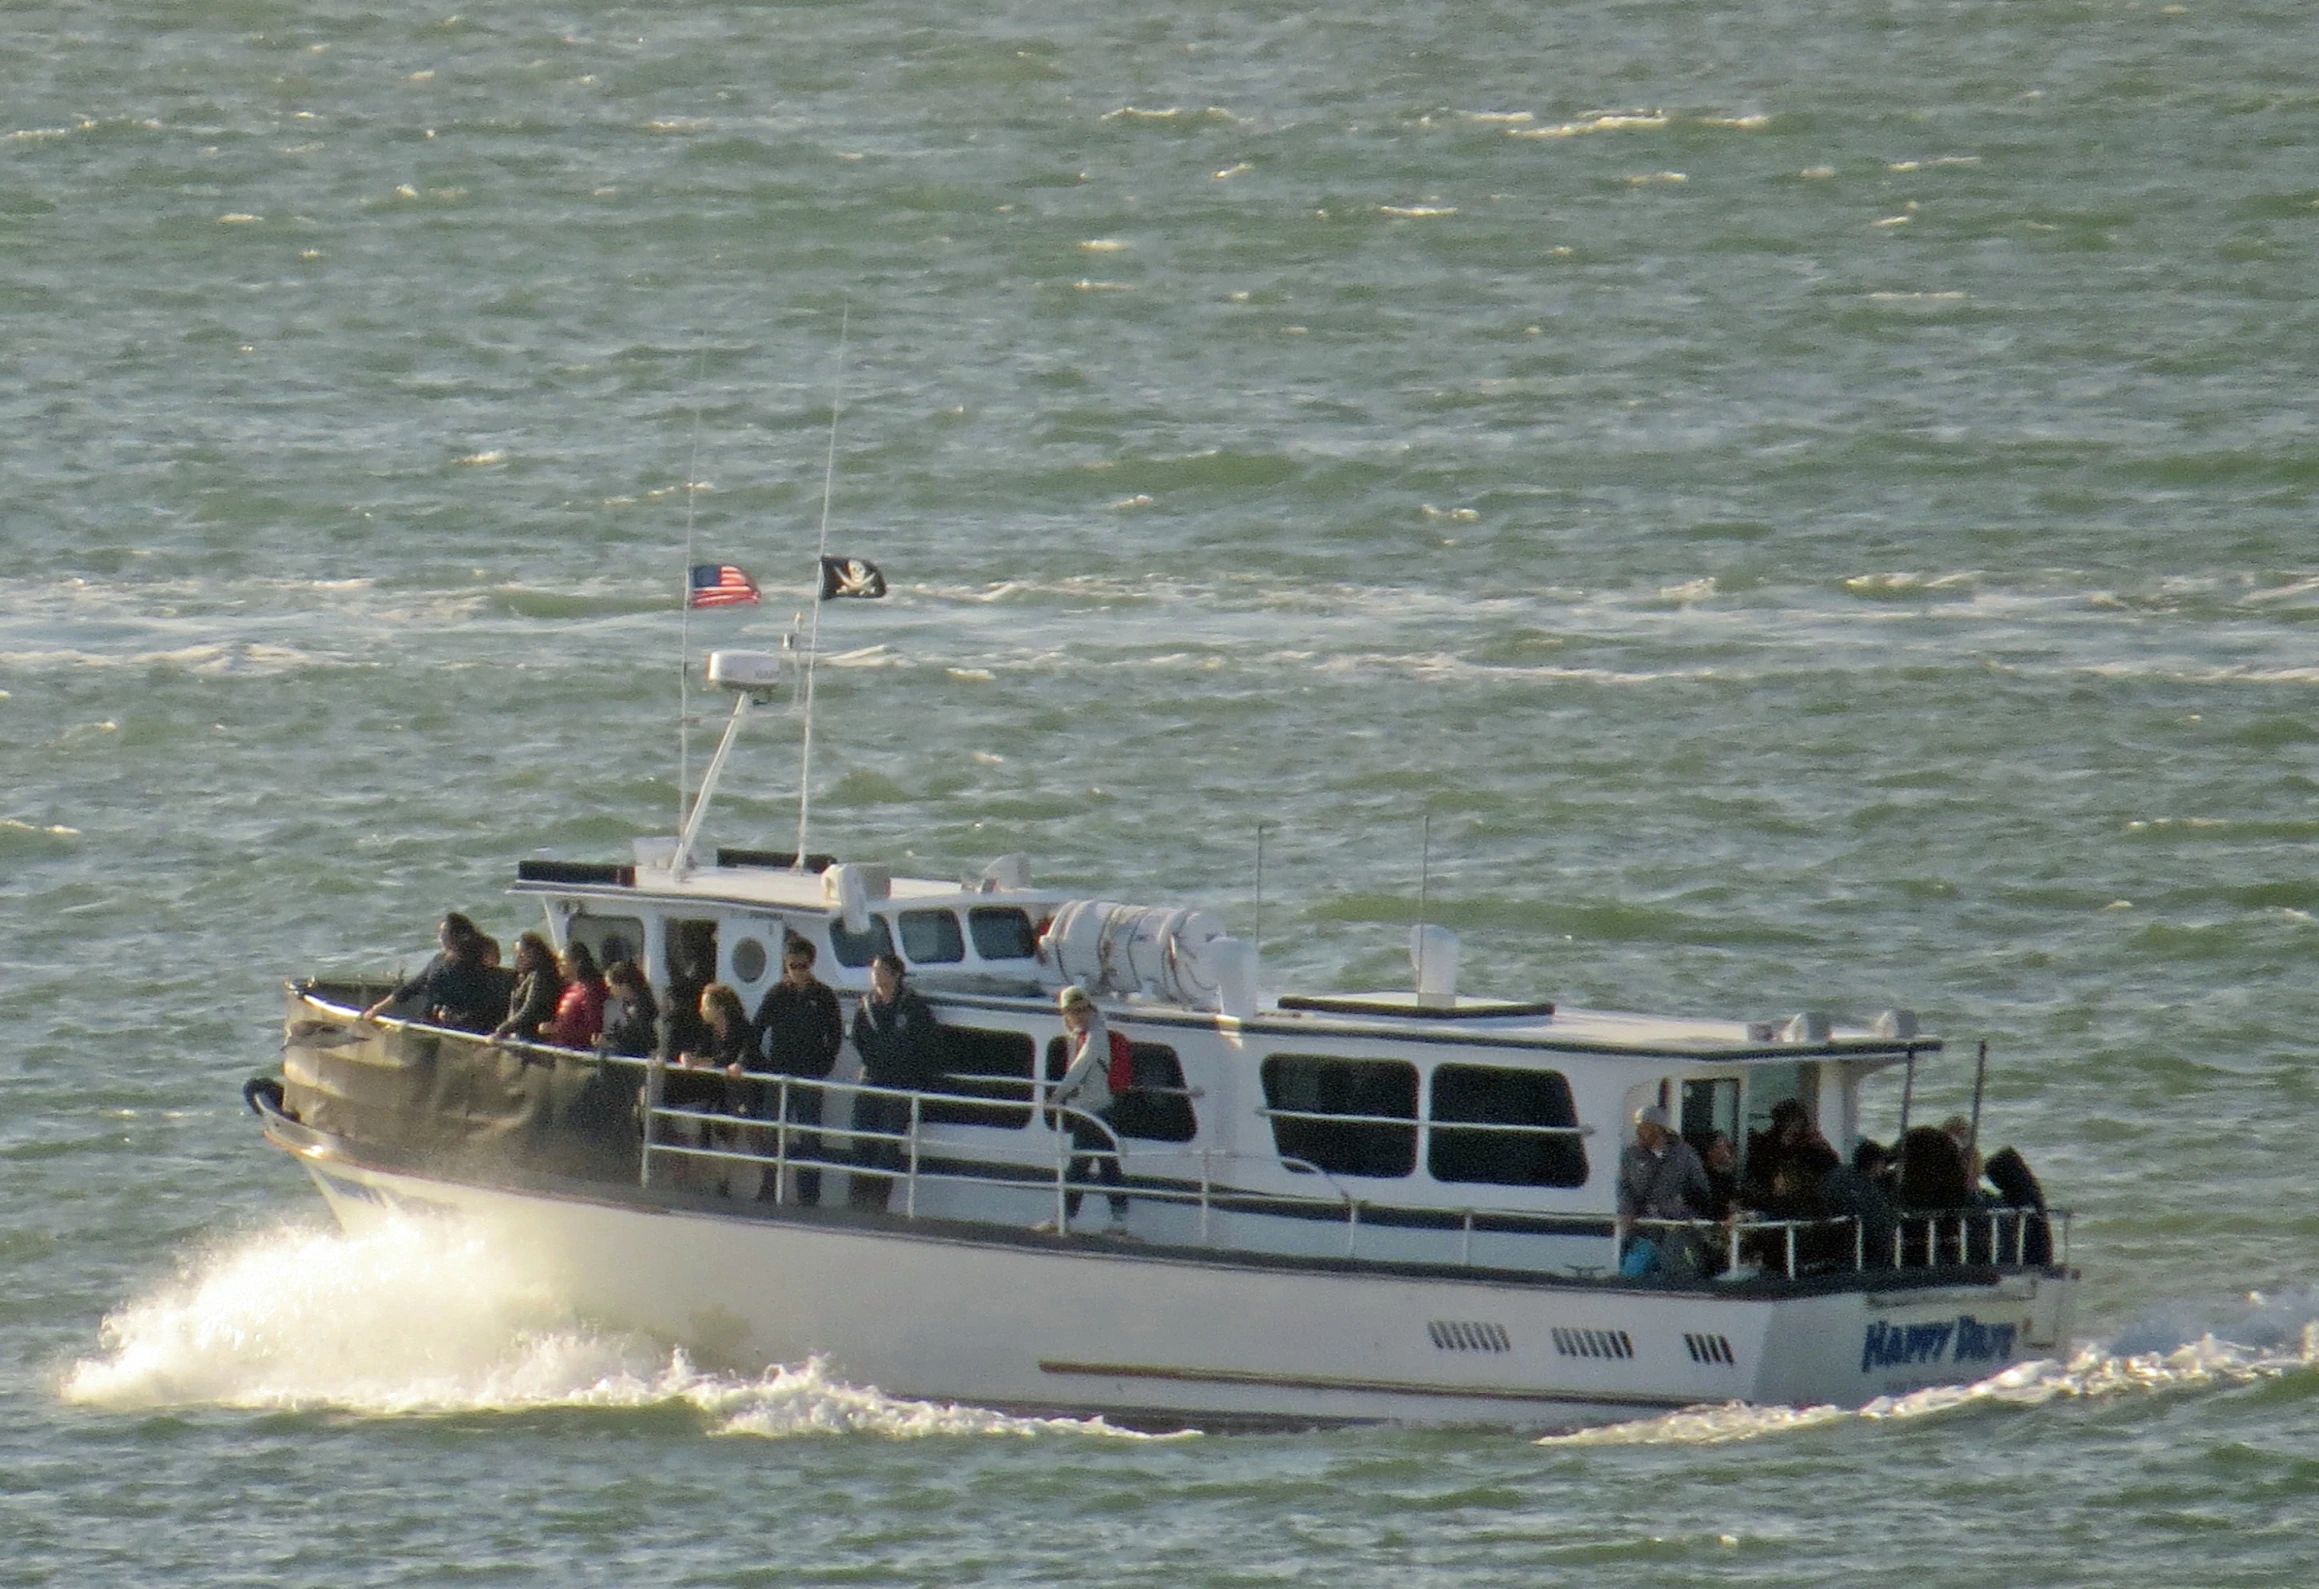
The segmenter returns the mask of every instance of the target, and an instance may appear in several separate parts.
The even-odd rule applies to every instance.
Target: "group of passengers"
[[[1666,1108],[1652,1105],[1635,1112],[1635,1140],[1621,1153],[1617,1206],[1623,1232],[1640,1220],[1621,1248],[1621,1273],[1691,1278],[1718,1271],[1728,1262],[1729,1242],[1708,1244],[1697,1228],[1669,1228],[1674,1222],[1766,1222],[1775,1227],[1742,1238],[1741,1261],[1784,1271],[1791,1251],[1785,1224],[1796,1226],[1793,1253],[1797,1269],[1848,1268],[1856,1256],[1870,1266],[1940,1262],[2047,1262],[2051,1251],[2042,1190],[2018,1151],[2008,1147],[1985,1163],[1974,1149],[1974,1124],[1962,1116],[1908,1130],[1894,1148],[1863,1137],[1848,1163],[1823,1137],[1800,1098],[1775,1103],[1766,1130],[1751,1134],[1744,1170],[1728,1132],[1709,1131],[1698,1147],[1674,1130]],[[1969,1222],[1947,1235],[1921,1217],[1991,1209],[2025,1210],[2010,1240],[1996,1240]]]
[[[371,1006],[364,1014],[374,1019],[396,1005],[413,1001],[422,1019],[466,1031],[485,1032],[494,1040],[518,1040],[585,1049],[596,1047],[607,1028],[607,1010],[614,998],[614,985],[587,945],[574,940],[559,956],[539,932],[525,932],[518,936],[512,967],[503,967],[499,943],[480,931],[470,918],[456,912],[445,915],[438,932],[439,951],[420,972]],[[612,968],[634,986],[643,982],[632,963]],[[621,1012],[625,1018],[633,1007],[633,991]]]
[[[764,1127],[786,1122],[796,1202],[812,1208],[821,1202],[823,1154],[824,1094],[819,1086],[783,1087],[778,1078],[826,1082],[849,1035],[861,1062],[863,1090],[854,1094],[848,1201],[856,1208],[886,1209],[912,1124],[910,1093],[937,1087],[945,1072],[943,1033],[930,1005],[907,981],[906,963],[889,951],[871,961],[869,987],[847,1028],[836,992],[815,975],[816,947],[796,934],[785,935],[782,973],[750,1016],[737,989],[714,978],[714,948],[696,937],[675,943],[666,1012],[623,941],[607,941],[605,966],[576,938],[559,956],[537,931],[519,935],[512,968],[502,968],[499,945],[456,911],[442,918],[438,954],[418,973],[365,1011],[373,1019],[400,1005],[432,1023],[515,1041],[667,1061],[660,1104],[698,1118],[679,1124],[679,1138],[761,1158],[770,1151]],[[1123,1232],[1128,1205],[1111,1110],[1133,1083],[1133,1054],[1082,988],[1064,987],[1058,1007],[1066,1035],[1066,1066],[1048,1105],[1073,1142],[1064,1215],[1075,1218],[1090,1177],[1105,1185],[1115,1234]],[[730,1196],[772,1196],[760,1169],[720,1172],[715,1187]]]

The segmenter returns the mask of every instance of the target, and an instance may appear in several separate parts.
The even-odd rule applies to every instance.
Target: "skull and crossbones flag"
[[[824,601],[843,598],[876,599],[887,595],[887,582],[877,566],[866,559],[825,556],[820,558],[821,579],[819,597]]]

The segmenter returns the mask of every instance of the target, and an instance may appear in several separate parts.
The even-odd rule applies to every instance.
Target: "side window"
[[[1433,1072],[1428,1170],[1437,1181],[1559,1187],[1583,1186],[1588,1173],[1583,1139],[1574,1134],[1534,1135],[1516,1128],[1574,1128],[1577,1124],[1571,1090],[1559,1073],[1445,1063]],[[1450,1130],[1445,1121],[1497,1127],[1490,1130]]]
[[[929,909],[901,912],[899,919],[903,955],[913,964],[936,964],[961,962],[965,957],[964,943],[957,917],[953,911]]]
[[[1121,1136],[1153,1141],[1186,1142],[1196,1137],[1197,1123],[1176,1051],[1166,1045],[1130,1041],[1135,1083],[1129,1091],[1116,1095],[1110,1118]],[[1068,1039],[1059,1035],[1049,1040],[1046,1052],[1046,1078],[1050,1083],[1060,1080],[1067,1067]]]
[[[921,1106],[923,1121],[1018,1129],[1028,1123],[1035,1050],[1033,1038],[1020,1032],[984,1030],[946,1024],[942,1029],[944,1073],[925,1090],[978,1102],[938,1103],[930,1100]]]
[[[639,918],[582,913],[570,918],[565,927],[566,942],[585,943],[602,968],[624,959],[641,965],[645,941],[643,922]]]
[[[1415,1066],[1402,1062],[1275,1054],[1263,1061],[1261,1073],[1277,1150],[1284,1158],[1300,1159],[1331,1173],[1379,1177],[1407,1176],[1413,1172],[1416,1158],[1418,1077]]]
[[[890,928],[884,916],[872,915],[868,932],[858,935],[847,932],[841,920],[830,923],[830,936],[833,953],[840,964],[850,968],[865,967],[880,955],[892,952],[893,946]]]
[[[985,906],[971,908],[968,913],[969,927],[977,954],[985,960],[1028,959],[1036,955],[1036,934],[1029,915],[1021,908]]]

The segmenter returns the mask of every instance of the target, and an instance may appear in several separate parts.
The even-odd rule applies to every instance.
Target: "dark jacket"
[[[851,1036],[863,1062],[865,1079],[872,1085],[917,1090],[927,1088],[943,1070],[940,1029],[929,1004],[915,990],[905,985],[889,1005],[865,996],[855,1014]]]
[[[755,1016],[755,1045],[767,1069],[776,1073],[815,1080],[826,1078],[833,1068],[845,1035],[838,999],[831,988],[815,980],[803,989],[778,981],[767,993]]]
[[[499,979],[481,963],[438,952],[417,975],[397,988],[393,998],[398,1002],[417,998],[417,1019],[469,1030],[488,1031],[504,1018],[508,1004]]]
[[[604,1048],[610,1054],[645,1058],[655,1052],[659,1033],[658,1012],[648,993],[637,999],[615,999],[612,1014],[603,1034]]]
[[[537,1039],[541,1025],[553,1018],[562,990],[562,980],[559,972],[551,967],[535,971],[519,973],[516,979],[507,1018],[503,1024],[511,1035],[524,1039]]]

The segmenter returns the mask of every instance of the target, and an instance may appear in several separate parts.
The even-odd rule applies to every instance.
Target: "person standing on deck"
[[[870,990],[856,1011],[850,1034],[863,1063],[863,1080],[869,1087],[916,1091],[931,1085],[942,1072],[940,1027],[926,999],[905,984],[906,969],[900,957],[888,952],[872,961]],[[906,1156],[901,1138],[908,1133],[911,1117],[909,1099],[864,1091],[854,1099],[854,1130],[873,1134],[855,1137],[851,1201],[855,1207],[886,1209],[893,1186],[889,1172],[901,1167]]]
[[[1117,1094],[1132,1085],[1133,1063],[1131,1046],[1123,1036],[1110,1032],[1098,1007],[1084,989],[1070,984],[1059,993],[1059,1011],[1066,1030],[1068,1065],[1049,1098],[1052,1106],[1064,1111],[1055,1122],[1071,1136],[1074,1154],[1064,1179],[1072,1185],[1066,1196],[1065,1223],[1077,1215],[1090,1168],[1107,1187],[1125,1188],[1116,1132],[1112,1126],[1112,1110]],[[1124,1235],[1129,1201],[1120,1189],[1108,1193],[1112,1221],[1107,1234]]]
[[[834,1067],[846,1034],[836,994],[815,976],[816,947],[803,937],[790,936],[784,946],[784,974],[767,993],[755,1015],[755,1044],[770,1072],[812,1082],[825,1081]],[[792,1124],[810,1128],[792,1137],[789,1152],[793,1159],[809,1165],[818,1161],[823,1143],[817,1129],[823,1116],[823,1095],[817,1086],[788,1088],[787,1119]],[[821,1174],[818,1168],[799,1168],[795,1183],[798,1202],[806,1208],[819,1205]],[[778,1107],[780,1087],[766,1089],[767,1109]]]

